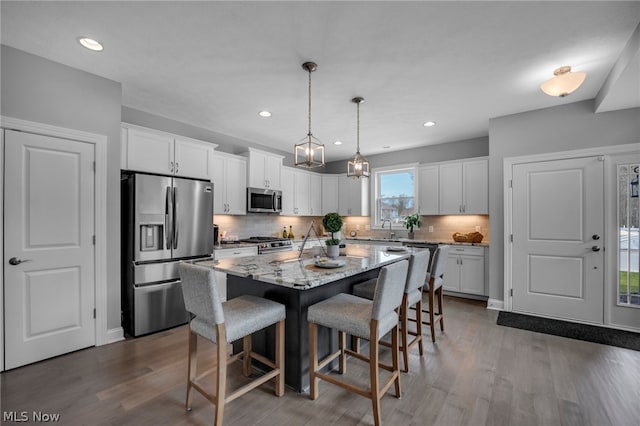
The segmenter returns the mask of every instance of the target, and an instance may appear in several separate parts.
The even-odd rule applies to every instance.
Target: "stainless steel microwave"
[[[262,188],[253,188],[249,187],[247,190],[247,212],[266,213],[281,213],[282,209],[282,191]]]

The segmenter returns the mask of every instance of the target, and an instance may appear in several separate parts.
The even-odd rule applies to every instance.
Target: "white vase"
[[[330,258],[335,258],[339,257],[339,245],[328,245],[326,246],[327,252],[327,256]]]

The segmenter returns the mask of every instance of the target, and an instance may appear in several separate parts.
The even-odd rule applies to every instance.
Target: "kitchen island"
[[[345,265],[334,268],[326,268],[315,266],[322,263],[313,257],[313,250],[305,250],[299,260],[297,252],[283,252],[250,257],[215,261],[199,262],[199,265],[208,266],[227,274],[227,294],[229,299],[246,294],[262,297],[282,303],[286,307],[285,340],[285,382],[296,391],[303,392],[309,388],[309,365],[307,307],[340,293],[350,293],[354,285],[376,277],[381,267],[408,258],[413,251],[421,249],[406,248],[400,251],[396,248],[360,245],[348,245],[343,256],[337,258]],[[252,346],[255,351],[273,358],[274,329],[270,328],[252,335]],[[337,333],[321,327],[318,331],[319,356],[324,357],[338,348]],[[239,351],[241,342],[235,342],[234,351]]]

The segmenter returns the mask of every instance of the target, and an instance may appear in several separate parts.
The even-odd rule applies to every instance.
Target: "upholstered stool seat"
[[[225,404],[230,402],[275,377],[275,394],[281,397],[284,393],[284,323],[286,314],[284,305],[262,298],[247,295],[222,302],[218,293],[214,271],[210,268],[182,262],[179,266],[185,307],[193,315],[189,325],[189,348],[186,405],[187,410],[191,410],[191,391],[193,387],[215,406],[214,425],[222,425]],[[208,393],[200,383],[200,379],[212,371],[206,371],[196,378],[197,360],[197,339],[198,335],[216,344],[218,361],[215,367],[216,379],[215,394]],[[226,385],[228,364],[242,358],[244,376],[249,377],[251,373],[251,361],[254,359],[272,369],[250,381],[228,395]],[[276,330],[275,337],[275,359],[272,360],[251,351],[251,334],[274,325]],[[228,344],[243,338],[243,351],[235,355],[228,356]]]
[[[401,335],[400,352],[402,352],[404,365],[403,371],[408,371],[408,350],[413,346],[418,345],[420,355],[423,356],[422,329],[422,289],[426,279],[430,255],[429,250],[420,250],[412,254],[409,259],[409,263],[408,272],[404,288],[404,294],[402,302],[400,306],[399,315],[401,323]],[[375,279],[354,286],[353,291],[354,295],[369,299],[373,299],[377,283]],[[416,305],[416,331],[410,331],[408,326],[409,318],[409,309]],[[359,351],[359,339],[355,338],[355,342],[356,350]],[[388,342],[380,342],[381,344],[388,345]],[[409,341],[409,335],[415,336]]]
[[[374,421],[376,426],[380,424],[380,399],[391,385],[395,385],[396,398],[401,396],[401,390],[399,370],[398,317],[396,310],[402,300],[408,265],[405,259],[382,268],[378,277],[374,297],[370,300],[347,294],[340,294],[308,307],[310,374],[310,398],[315,400],[318,396],[319,379],[335,384],[349,391],[357,393],[372,400]],[[339,356],[339,374],[346,373],[346,354],[369,363],[370,373],[370,388],[365,388],[338,378],[334,375],[322,373],[321,369]],[[322,326],[338,330],[339,347],[337,351],[318,361],[317,326]],[[379,338],[388,333],[392,332],[392,366],[379,362],[378,346]],[[346,334],[369,339],[369,358],[346,348]],[[379,368],[390,371],[391,375],[384,384],[380,385]]]

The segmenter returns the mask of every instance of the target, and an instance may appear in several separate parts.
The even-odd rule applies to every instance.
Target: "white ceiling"
[[[488,135],[488,119],[494,117],[595,98],[640,20],[640,2],[393,2],[204,2],[1,2],[1,43],[122,83],[124,105],[288,152],[307,132],[307,74],[300,65],[312,59],[319,67],[313,75],[312,133],[326,145],[327,160],[345,159],[355,153],[356,107],[350,100],[356,95],[366,98],[361,107],[361,151],[365,155],[403,149]],[[584,85],[567,98],[552,98],[540,92],[539,84],[552,76],[553,69],[565,64],[588,74]],[[105,45],[103,53],[93,53],[76,43],[79,36],[93,37]],[[638,77],[618,79],[629,87],[615,87],[623,95],[637,89]],[[270,119],[261,118],[256,114],[265,108],[273,113]],[[421,125],[425,120],[436,120],[437,126],[428,129]],[[345,143],[339,147],[331,143],[337,139]]]

